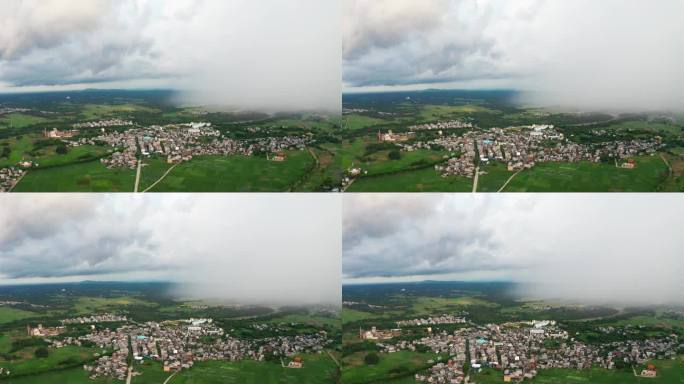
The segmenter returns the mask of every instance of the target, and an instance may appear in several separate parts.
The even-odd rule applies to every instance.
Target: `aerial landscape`
[[[530,199],[516,194],[497,199],[466,195],[364,195],[344,196],[342,381],[346,383],[489,383],[512,382],[553,383],[678,383],[684,380],[684,309],[680,294],[683,285],[677,278],[684,265],[677,255],[681,241],[670,227],[681,213],[680,206],[668,212],[675,198],[665,202],[646,194],[632,199],[551,195]],[[646,210],[662,218],[661,224],[634,224]]]
[[[682,40],[671,35],[679,23],[670,15],[683,11],[681,2],[666,1],[653,8],[642,1],[630,1],[628,6],[619,1],[461,1],[457,0],[399,1],[374,1],[352,0],[344,1],[343,48],[343,112],[341,152],[347,155],[348,173],[342,188],[350,192],[676,192],[683,191],[684,90],[680,87],[684,74],[678,64],[684,56]]]
[[[327,196],[296,201],[275,196],[259,198],[238,195],[234,198],[177,196],[149,199],[100,195],[42,195],[30,199],[20,195],[0,201],[0,352],[0,382],[7,383],[303,383],[318,384],[339,382],[340,316],[339,211]],[[289,218],[305,206],[316,209],[303,224],[289,220],[289,229],[282,229],[278,220],[267,222],[263,212]],[[41,211],[50,221],[38,223],[29,219]],[[305,244],[299,240],[299,232],[314,236]]]

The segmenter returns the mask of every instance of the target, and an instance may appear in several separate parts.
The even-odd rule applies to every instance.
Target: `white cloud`
[[[268,110],[318,110],[340,111],[340,6],[337,2],[269,0],[256,2],[243,0],[186,0],[166,2],[160,0],[32,1],[8,0],[0,10],[0,85],[7,91],[43,89],[67,89],[102,86],[133,87],[171,87],[189,91],[186,101],[236,108]]]
[[[42,195],[8,195],[0,201],[0,282],[6,283],[58,281],[88,279],[166,279],[184,284],[183,294],[243,302],[286,303],[304,304],[337,302],[340,298],[341,210],[339,199],[331,195],[232,194],[114,195]]]
[[[347,282],[435,279],[503,279],[531,284],[534,295],[598,301],[609,300],[632,302],[682,302],[680,293],[684,286],[680,277],[684,270],[684,261],[680,256],[684,240],[679,234],[678,222],[684,212],[680,195],[623,194],[499,195],[433,194],[414,195],[344,195],[343,275]],[[390,229],[379,233],[374,227],[384,222]],[[415,215],[416,207],[423,207],[420,215]]]
[[[507,1],[503,0],[428,0],[414,3],[364,0],[345,0],[345,6],[343,78],[348,89],[362,90],[366,87],[468,87],[509,87],[531,92],[529,101],[546,105],[560,105],[590,109],[666,109],[681,110],[684,100],[684,88],[678,85],[684,82],[684,29],[678,15],[684,13],[684,3],[677,0],[650,2],[639,0],[576,1],[546,0]],[[385,15],[401,15],[401,22],[396,22]]]

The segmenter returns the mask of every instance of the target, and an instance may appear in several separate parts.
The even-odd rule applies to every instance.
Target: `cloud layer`
[[[181,283],[184,288],[181,293],[188,296],[252,303],[337,303],[340,298],[340,242],[341,208],[332,195],[303,196],[267,195],[201,195],[130,196],[124,195],[46,195],[8,195],[0,201],[0,283],[43,282],[88,279],[163,279]]]
[[[344,196],[343,275],[347,282],[441,279],[509,280],[531,284],[531,293],[543,296],[598,301],[651,302],[670,302],[683,303],[680,293],[684,286],[680,277],[684,271],[684,261],[680,257],[684,239],[679,235],[678,222],[684,211],[678,195],[509,195],[503,196],[430,194],[426,195],[364,195]]]
[[[684,3],[676,0],[666,0],[653,3],[637,0],[578,1],[544,0],[507,1],[503,0],[430,0],[421,1],[361,0],[344,0],[343,49],[343,78],[347,89],[362,90],[368,87],[501,87],[518,89],[531,92],[526,102],[593,109],[670,109],[681,111],[684,103],[684,88],[679,86],[684,80],[684,29],[677,15],[684,13]]]
[[[339,111],[340,107],[340,6],[334,2],[269,0],[257,2],[242,0],[182,0],[171,2],[156,0],[79,0],[66,3],[58,0],[8,0],[0,10],[0,90],[62,89],[66,87],[171,87],[189,91],[185,101],[226,107],[271,110],[319,110]]]

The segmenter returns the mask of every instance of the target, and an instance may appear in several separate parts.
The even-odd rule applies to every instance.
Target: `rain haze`
[[[317,110],[336,112],[340,109],[341,85],[340,41],[341,33],[340,3],[314,0],[273,0],[259,1],[235,0],[123,1],[101,0],[7,0],[0,9],[0,92],[17,92],[67,90],[90,88],[168,88],[182,91],[178,102],[207,105],[228,109],[244,109],[268,111]]]
[[[43,195],[8,195],[0,201],[0,284],[44,283],[88,280],[111,281],[167,281],[178,283],[179,291],[175,293],[184,298],[214,299],[232,303],[257,304],[334,304],[340,302],[341,210],[339,199],[327,195],[201,194],[182,194],[149,196],[115,195]]]
[[[677,0],[648,1],[638,0],[575,1],[545,0],[507,1],[503,0],[344,0],[343,45],[343,79],[345,92],[425,89],[429,88],[512,89],[522,92],[521,102],[537,105],[595,110],[667,110],[683,112],[684,106],[684,28],[679,15],[684,14],[684,2]]]
[[[520,283],[519,295],[595,303],[656,304],[684,304],[681,294],[683,287],[684,261],[681,257],[684,242],[679,225],[684,209],[679,195],[619,194],[508,195],[502,196],[429,194],[391,195],[345,195],[343,218],[343,282],[348,284],[433,280],[456,281],[508,281]]]

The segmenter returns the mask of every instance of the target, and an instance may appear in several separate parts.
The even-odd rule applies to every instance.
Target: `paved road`
[[[141,160],[138,160],[137,164],[136,179],[135,178],[134,192],[138,192],[140,178],[141,168],[141,164],[142,164]]]
[[[128,371],[126,382],[126,384],[131,384],[132,374],[132,366],[129,366]]]
[[[472,191],[473,193],[477,192],[477,188],[479,176],[479,165],[478,165],[475,170],[474,176],[473,187]]]

